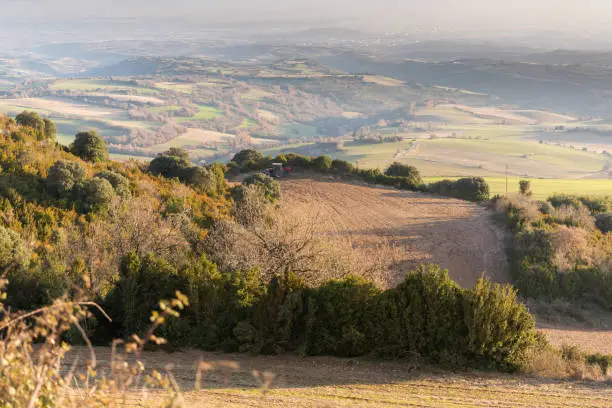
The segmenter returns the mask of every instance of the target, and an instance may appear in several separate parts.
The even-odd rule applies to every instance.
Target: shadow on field
[[[217,368],[203,375],[201,385],[203,389],[260,389],[263,383],[254,374],[254,370],[259,373],[269,372],[274,376],[270,388],[304,388],[361,385],[380,385],[407,382],[417,382],[425,380],[447,386],[449,381],[458,381],[468,384],[478,384],[486,387],[488,383],[507,387],[531,385],[543,386],[558,384],[567,384],[567,381],[481,371],[459,370],[453,371],[408,360],[385,361],[368,358],[306,357],[292,355],[264,356],[255,356],[243,354],[229,354],[191,350],[185,350],[170,354],[163,352],[145,352],[141,358],[147,370],[171,371],[183,392],[194,390],[197,364],[202,361],[211,364]],[[110,357],[110,348],[97,348],[98,363],[101,368],[108,365]],[[77,354],[81,356],[80,361],[86,360],[87,352],[84,347],[78,347],[68,354],[67,364],[72,364]],[[600,390],[607,385],[600,383],[581,382],[579,386]]]
[[[346,231],[352,238],[353,248],[373,251],[377,249],[381,237],[392,247],[403,248],[403,256],[390,266],[392,270],[401,272],[399,278],[403,278],[404,274],[424,263],[435,263],[448,270],[451,278],[464,287],[472,287],[483,272],[496,282],[508,282],[508,268],[504,244],[498,240],[497,236],[483,225],[483,219],[456,218],[446,220],[440,219],[415,223],[411,222],[396,228],[372,228]]]

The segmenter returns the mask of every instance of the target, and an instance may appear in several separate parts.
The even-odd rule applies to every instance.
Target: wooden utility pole
[[[506,189],[505,187],[506,193],[506,197],[508,194],[508,166],[506,163],[505,167],[505,171],[506,185]]]

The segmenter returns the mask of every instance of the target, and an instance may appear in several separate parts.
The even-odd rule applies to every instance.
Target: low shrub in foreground
[[[462,289],[449,278],[447,271],[441,271],[438,266],[423,267],[409,274],[397,288],[381,291],[368,281],[353,277],[330,281],[318,287],[307,287],[296,275],[278,276],[265,284],[257,273],[219,273],[214,265],[205,259],[196,260],[189,269],[178,271],[149,257],[141,261],[133,254],[125,260],[118,292],[113,290],[104,302],[112,318],[121,325],[110,330],[113,336],[124,336],[132,330],[141,330],[145,323],[141,316],[146,308],[150,308],[155,297],[177,289],[195,300],[181,318],[169,321],[162,334],[179,346],[196,344],[209,349],[221,348],[227,351],[247,351],[266,354],[292,351],[307,355],[357,356],[371,354],[393,358],[419,356],[427,361],[457,366],[493,367],[508,371],[518,370],[524,365],[528,349],[535,342],[534,319],[517,299],[515,291],[508,286],[494,285],[482,278],[474,289]]]

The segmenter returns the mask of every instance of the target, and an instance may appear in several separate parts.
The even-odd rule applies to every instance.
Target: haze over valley
[[[432,0],[426,1],[176,0],[5,0],[0,7],[0,407],[155,406],[173,407],[514,406],[612,406],[612,75],[612,3],[608,0]]]

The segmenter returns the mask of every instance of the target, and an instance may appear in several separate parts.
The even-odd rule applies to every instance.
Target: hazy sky
[[[362,27],[380,28],[393,27],[430,29],[439,26],[446,29],[480,27],[518,30],[525,25],[545,30],[550,29],[565,30],[606,28],[612,21],[612,0],[386,0],[169,0],[0,0],[0,24],[6,19],[22,18],[32,14],[54,19],[68,19],[81,16],[116,17],[186,17],[204,22],[228,22],[262,20],[308,19],[312,22],[319,20],[354,21]]]

